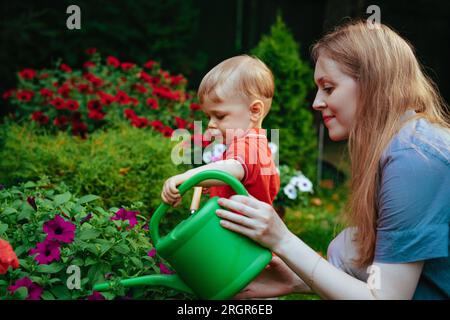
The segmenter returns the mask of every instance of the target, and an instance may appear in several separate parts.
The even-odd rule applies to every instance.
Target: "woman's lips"
[[[325,116],[327,117],[323,117],[323,120],[325,124],[326,124],[334,118],[336,117],[333,116]]]

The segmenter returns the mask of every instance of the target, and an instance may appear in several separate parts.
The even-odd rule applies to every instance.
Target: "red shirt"
[[[257,199],[271,205],[280,188],[280,178],[273,160],[272,156],[265,133],[265,129],[259,129],[256,128],[247,130],[243,136],[234,138],[232,143],[227,146],[227,149],[222,157],[223,160],[234,159],[241,163],[245,173],[241,182],[250,194]],[[214,186],[209,188],[210,196],[212,197],[217,196],[227,198],[235,194],[234,190],[229,186]]]

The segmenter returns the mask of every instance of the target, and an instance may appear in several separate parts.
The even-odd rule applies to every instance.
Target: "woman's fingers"
[[[243,215],[237,214],[226,210],[220,209],[216,209],[216,213],[219,217],[235,223],[245,227],[248,228],[252,228],[253,224],[252,220],[247,217]]]
[[[220,222],[221,226],[229,230],[239,233],[252,239],[253,239],[253,231],[241,225],[239,225],[227,220],[221,220]]]
[[[251,206],[247,205],[248,201],[248,199],[253,200],[251,201],[256,200],[247,197],[244,197],[240,198],[234,198],[233,200],[229,199],[221,198],[218,201],[219,205],[223,207],[240,213],[251,218],[257,216],[257,210]],[[241,201],[245,201],[246,203],[241,202]]]

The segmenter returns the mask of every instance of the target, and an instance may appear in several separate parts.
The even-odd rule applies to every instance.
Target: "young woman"
[[[249,197],[236,196],[218,201],[224,208],[238,211],[244,215],[238,215],[226,210],[216,210],[223,227],[245,235],[273,251],[277,255],[260,276],[235,298],[273,297],[293,292],[314,292],[326,299],[431,299],[450,298],[449,224],[450,220],[450,124],[444,113],[444,103],[432,81],[424,75],[411,46],[390,28],[384,25],[372,28],[363,21],[349,23],[337,28],[315,44],[312,53],[316,63],[314,76],[318,89],[312,108],[321,112],[330,137],[334,141],[348,139],[351,167],[351,192],[347,209],[350,225],[333,240],[328,248],[327,261],[289,231],[271,206]]]

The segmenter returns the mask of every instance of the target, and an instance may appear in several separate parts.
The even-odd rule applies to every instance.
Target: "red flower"
[[[59,87],[57,91],[58,91],[59,94],[65,98],[69,98],[68,97],[70,93],[70,88],[68,84],[66,83],[63,84],[63,85]]]
[[[107,59],[107,64],[113,66],[115,68],[119,67],[120,63],[120,62],[117,58],[112,56],[108,56]]]
[[[43,112],[39,111],[37,111],[32,113],[32,120],[37,122],[43,125],[47,124],[49,120],[48,116],[46,116]]]
[[[23,70],[19,72],[19,76],[23,79],[25,79],[29,80],[33,79],[36,74],[36,71],[33,69],[23,69]]]
[[[89,48],[85,50],[86,54],[91,55],[92,55],[97,52],[97,49],[95,48]]]
[[[121,67],[123,71],[127,71],[133,68],[136,65],[133,63],[127,62],[123,62],[122,64],[121,62]]]
[[[166,137],[171,137],[172,134],[174,130],[170,127],[169,126],[165,126],[161,132]]]
[[[135,117],[131,119],[131,122],[132,126],[139,128],[141,128],[145,127],[149,125],[149,120],[143,117]]]
[[[175,117],[176,124],[179,129],[183,129],[187,127],[188,122],[185,120],[179,117]]]
[[[34,92],[29,90],[19,90],[18,92],[17,90],[16,96],[19,101],[28,102],[33,98],[34,94]]]
[[[158,109],[158,101],[156,99],[152,98],[148,98],[146,101],[147,106],[148,106],[152,109]]]
[[[39,78],[41,79],[45,79],[49,77],[49,74],[48,73],[44,73],[40,75]]]
[[[121,105],[125,105],[129,103],[130,103],[130,98],[124,91],[118,90],[118,91],[115,97],[116,101],[120,103]]]
[[[179,92],[173,91],[166,87],[155,87],[157,86],[153,87],[153,95],[158,96],[156,97],[164,98],[170,100],[177,100],[181,97],[180,96]]]
[[[190,109],[193,111],[201,110],[201,105],[195,103],[191,103],[190,105]]]
[[[54,106],[56,109],[61,110],[65,108],[66,106],[65,100],[59,97],[56,98],[50,101],[50,104]]]
[[[13,249],[9,243],[5,240],[0,239],[0,275],[6,274],[10,266],[14,269],[17,269],[19,266],[19,261]]]
[[[144,85],[140,84],[135,84],[131,87],[137,91],[144,94],[147,93],[148,90],[147,89]]]
[[[49,89],[45,88],[42,88],[40,91],[41,96],[45,97],[50,98],[53,96],[53,92]]]
[[[106,93],[102,91],[99,91],[98,93],[100,96],[100,101],[102,105],[106,105],[108,106],[115,101],[116,101],[116,98],[112,95]]]
[[[90,82],[96,87],[98,87],[102,86],[103,82],[103,80],[97,77],[91,73],[87,73],[84,75],[85,79],[86,79]]]
[[[60,65],[60,69],[64,72],[68,73],[72,72],[72,68],[68,66],[69,65],[63,63],[63,64]]]
[[[69,120],[69,118],[67,116],[63,115],[60,116],[55,118],[53,122],[54,125],[58,127],[63,127],[67,125]]]
[[[182,75],[179,75],[175,76],[171,76],[171,85],[174,85],[175,86],[185,81],[185,79]]]
[[[99,100],[89,100],[87,106],[88,110],[93,111],[91,110],[101,111],[102,109],[102,105],[101,105]]]
[[[151,77],[150,75],[143,71],[141,71],[140,74],[140,79],[144,80],[145,81],[151,85],[158,85],[160,82],[160,78],[156,77]]]
[[[8,99],[14,94],[14,90],[12,89],[5,91],[2,96],[3,98],[3,99],[7,100]]]
[[[95,63],[91,61],[87,61],[83,63],[83,68],[88,68],[95,67]]]
[[[130,109],[126,109],[125,108],[124,113],[125,118],[130,119],[137,117],[137,116],[134,110]]]
[[[72,121],[72,134],[81,136],[82,138],[86,138],[87,129],[88,129],[86,124],[80,121]]]
[[[105,116],[105,114],[97,110],[92,110],[88,113],[88,117],[95,120],[103,120],[103,119]]]
[[[75,111],[78,110],[79,106],[79,105],[78,101],[74,100],[67,100],[66,103],[66,108],[71,111]]]
[[[162,131],[164,127],[164,125],[161,121],[157,120],[153,120],[155,121],[151,121],[150,124],[154,129],[158,131]]]
[[[144,65],[145,68],[152,69],[155,64],[155,61],[151,60],[148,60]]]
[[[77,88],[80,93],[92,93],[92,90],[90,90],[90,86],[87,84],[79,84],[78,83]]]
[[[165,72],[162,68],[161,70],[160,68],[159,73],[161,75],[166,79],[167,79],[171,76],[170,75],[166,70]]]

